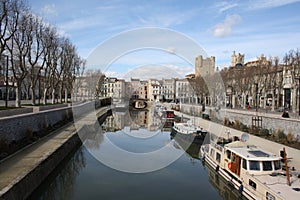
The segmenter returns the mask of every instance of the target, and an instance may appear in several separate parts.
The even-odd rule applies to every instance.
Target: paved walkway
[[[95,119],[107,112],[110,107],[101,107],[96,112],[97,117],[96,117],[94,112],[82,116],[79,122],[76,123],[76,129],[74,123],[69,123],[63,127],[46,136],[34,143],[20,150],[14,154],[6,158],[0,162],[0,197],[12,188],[16,184],[25,177],[45,160],[66,142],[75,135],[80,128],[85,125],[95,123]]]
[[[0,163],[0,198],[5,193],[28,174],[30,172],[36,168],[41,163],[50,155],[54,152],[63,144],[76,133],[73,123],[70,123],[49,135],[39,140],[35,143],[25,148],[3,160]]]

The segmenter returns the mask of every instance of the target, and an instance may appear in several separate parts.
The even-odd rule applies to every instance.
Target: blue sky
[[[230,65],[232,50],[246,55],[244,60],[249,61],[263,54],[267,56],[279,56],[281,60],[283,55],[291,49],[300,48],[300,0],[245,0],[221,1],[173,0],[142,0],[138,1],[114,0],[87,1],[73,0],[29,0],[32,10],[46,21],[56,26],[61,34],[68,36],[76,46],[79,54],[84,58],[88,58],[90,54],[100,44],[112,37],[129,30],[147,27],[154,27],[170,29],[185,35],[193,40],[205,50],[208,56],[216,56],[216,66],[222,67]],[[176,59],[165,52],[161,52],[154,58],[155,53],[137,52],[118,59],[108,71],[112,74],[124,74],[139,66],[152,65],[169,66],[179,73],[188,73],[193,71],[193,67],[184,61]]]

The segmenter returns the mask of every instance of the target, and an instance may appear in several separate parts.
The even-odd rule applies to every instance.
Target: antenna
[[[249,135],[247,133],[243,133],[241,137],[241,141],[244,142],[248,141],[249,139]]]

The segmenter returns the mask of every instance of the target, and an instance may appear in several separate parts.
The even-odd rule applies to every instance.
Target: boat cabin
[[[232,140],[228,141],[224,139],[220,140],[218,139],[216,143],[213,139],[209,145],[202,146],[202,151],[205,155],[205,160],[218,172],[227,180],[234,184],[237,189],[244,192],[243,193],[248,199],[270,199],[274,200],[281,199],[299,199],[300,183],[299,175],[294,176],[290,175],[288,176],[291,180],[287,179],[286,173],[289,171],[284,172],[281,167],[281,162],[282,158],[271,153],[258,148],[246,142]],[[292,187],[288,184],[293,184]]]
[[[255,175],[256,174],[269,174],[273,172],[279,172],[281,169],[281,157],[272,154],[268,152],[265,152],[252,145],[248,145],[247,143],[239,141],[235,141],[227,144],[226,143],[213,145],[214,148],[210,148],[210,156],[223,168],[230,172],[238,178],[240,177],[242,173],[246,173]]]
[[[258,174],[269,174],[273,172],[277,172],[281,171],[281,157],[272,154],[268,152],[263,151],[252,145],[247,145],[245,142],[238,141],[231,143],[224,146],[224,153],[225,157],[224,159],[224,163],[227,169],[234,173],[235,175],[240,176],[241,173]]]

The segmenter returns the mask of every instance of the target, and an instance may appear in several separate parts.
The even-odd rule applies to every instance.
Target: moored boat
[[[193,125],[191,121],[186,121],[188,122],[179,122],[181,123],[174,122],[174,124],[172,128],[171,136],[174,137],[178,137],[184,140],[185,140],[191,144],[191,143],[202,144],[207,134],[207,132],[201,128],[194,125]]]
[[[230,139],[220,138],[216,141],[211,140],[209,144],[205,144],[201,146],[201,154],[207,164],[208,164],[248,199],[265,199],[269,200],[288,199],[288,200],[295,199],[300,199],[300,180],[299,175],[295,172],[289,172],[288,167],[286,167],[287,171],[282,170],[281,163],[282,157],[273,154],[265,151],[255,146],[248,143],[248,141],[237,139],[239,138]]]

